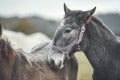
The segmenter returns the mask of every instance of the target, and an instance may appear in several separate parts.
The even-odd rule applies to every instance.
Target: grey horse
[[[82,50],[85,54],[92,66],[94,70],[93,76],[93,80],[120,80],[120,38],[115,35],[107,26],[98,19],[92,16],[96,9],[96,7],[95,7],[92,9],[87,11],[77,10],[70,10],[64,3],[65,18],[64,16],[63,20],[57,30],[52,44],[53,46],[51,49],[49,60],[54,60],[55,65],[60,63],[58,61],[57,63],[54,57],[55,55],[58,56],[57,54],[63,55],[65,54],[69,56],[70,57],[77,51],[78,51]],[[62,58],[64,62],[65,59],[66,58]],[[52,51],[53,50],[55,51]]]

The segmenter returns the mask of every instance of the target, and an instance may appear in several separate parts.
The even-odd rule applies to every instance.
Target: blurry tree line
[[[29,34],[35,32],[35,30],[31,22],[28,20],[24,18],[22,19],[17,20],[13,27],[11,27],[8,23],[4,24],[4,28],[10,30],[21,32],[26,33],[24,34]]]
[[[1,22],[5,29],[7,29],[16,31],[20,31],[26,34],[30,34],[34,32],[41,32],[45,34],[51,38],[52,38],[54,34],[56,29],[58,26],[60,22],[61,21],[57,21],[45,19],[37,16],[32,16],[28,17],[21,18],[17,17],[10,17],[8,18],[4,17],[0,17],[0,24]],[[110,13],[106,14],[100,14],[94,15],[101,19],[104,23],[105,24],[115,33],[118,35],[120,35],[120,14],[116,13]]]
[[[29,17],[20,18],[16,17],[9,17],[11,18],[0,17],[0,23],[2,23],[3,27],[6,29],[15,31],[20,32],[22,32],[26,34],[30,34],[36,32],[41,32],[45,34],[51,38],[51,36],[52,38],[55,31],[56,27],[57,29],[58,23],[58,22],[53,20],[49,20],[39,17],[35,16],[31,16]]]
[[[17,22],[16,22],[15,26],[16,25],[12,30],[16,31],[20,31],[24,33],[29,34],[35,32],[35,31],[32,24],[29,20],[25,19],[21,19]]]

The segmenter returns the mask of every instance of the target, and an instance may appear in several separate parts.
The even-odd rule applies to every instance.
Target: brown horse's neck
[[[11,80],[13,71],[13,68],[15,60],[15,52],[8,41],[1,38],[0,41],[0,67],[1,65],[0,70],[0,79],[3,80]]]

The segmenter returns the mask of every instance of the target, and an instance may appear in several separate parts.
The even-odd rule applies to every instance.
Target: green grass
[[[89,62],[83,52],[78,52],[74,55],[76,55],[78,62],[79,66],[78,75],[78,79],[76,80],[92,80],[92,76],[93,70]]]

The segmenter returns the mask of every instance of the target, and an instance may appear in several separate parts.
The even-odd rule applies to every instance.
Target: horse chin
[[[51,68],[57,71],[57,70],[61,70],[64,66],[64,65],[60,66],[51,66]]]

